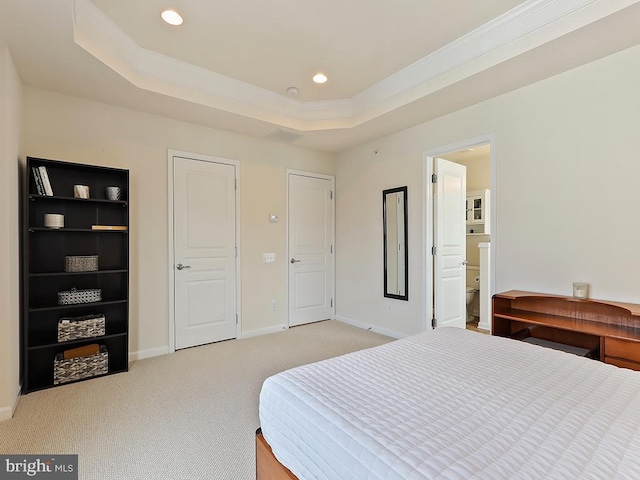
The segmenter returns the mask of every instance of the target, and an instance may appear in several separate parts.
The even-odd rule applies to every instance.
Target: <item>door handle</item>
[[[290,263],[292,264],[297,263],[302,261],[297,259],[291,258]]]
[[[177,269],[179,270],[188,269],[192,267],[189,265],[183,265],[182,263],[178,263],[176,266]]]
[[[461,265],[465,266],[469,263],[468,262],[467,260],[462,260]]]

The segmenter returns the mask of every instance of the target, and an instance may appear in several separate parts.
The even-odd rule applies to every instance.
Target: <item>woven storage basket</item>
[[[90,315],[74,317],[65,317],[60,319],[58,323],[58,342],[63,342],[83,338],[90,338],[105,335],[105,318],[103,314]]]
[[[92,289],[78,290],[73,288],[69,291],[64,291],[58,292],[58,305],[67,305],[89,303],[101,301],[101,289]]]
[[[58,353],[54,361],[54,385],[57,385],[77,380],[89,378],[108,373],[108,353],[105,345],[101,345],[99,354],[65,360],[63,353]]]
[[[92,255],[88,256],[65,256],[65,272],[89,272],[98,271],[98,255]]]

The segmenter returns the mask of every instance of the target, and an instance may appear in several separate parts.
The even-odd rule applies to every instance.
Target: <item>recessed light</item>
[[[179,14],[174,10],[169,9],[162,12],[161,15],[162,19],[167,23],[171,25],[178,26],[183,23],[183,19],[180,14]]]
[[[327,76],[321,73],[317,73],[317,74],[313,76],[313,80],[315,83],[322,84],[326,82],[327,80]]]

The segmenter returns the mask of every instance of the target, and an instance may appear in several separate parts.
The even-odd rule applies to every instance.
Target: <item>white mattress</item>
[[[301,480],[308,479],[473,479],[640,479],[640,372],[634,372],[562,352],[499,337],[492,337],[459,329],[443,328],[427,333],[280,373],[265,380],[260,396],[260,419],[262,431],[277,458]]]

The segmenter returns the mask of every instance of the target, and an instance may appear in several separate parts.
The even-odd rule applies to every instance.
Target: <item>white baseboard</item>
[[[490,324],[487,322],[479,322],[477,328],[489,331],[491,330]]]
[[[360,328],[371,331],[394,338],[401,338],[407,335],[360,322],[344,317],[336,316],[335,319],[344,323]],[[170,353],[168,346],[165,346],[152,349],[130,352],[129,357],[129,362],[150,358],[163,355]],[[280,324],[275,326],[243,332],[239,335],[238,339],[249,338],[268,334],[281,332],[288,329],[288,325]],[[0,408],[0,416],[2,411]]]
[[[139,360],[145,359],[168,354],[169,350],[168,346],[163,346],[165,347],[161,347],[133,352],[129,352],[129,362],[133,362]]]
[[[367,330],[397,339],[402,338],[407,336],[407,335],[369,324],[338,315],[336,315],[334,319],[344,323],[363,329]]]
[[[9,406],[4,407],[0,407],[0,421],[8,420],[12,418],[15,412],[20,396],[21,389],[21,385],[18,385],[17,389],[13,398]]]
[[[164,355],[171,353],[168,346],[132,352],[129,355],[129,362],[133,362],[139,360]],[[285,324],[275,326],[262,329],[243,332],[240,334],[239,339],[253,337],[282,331],[288,329],[288,328]]]
[[[239,339],[254,337],[268,334],[281,332],[289,328],[284,324],[280,324],[275,326],[261,329],[246,331],[240,333]]]

